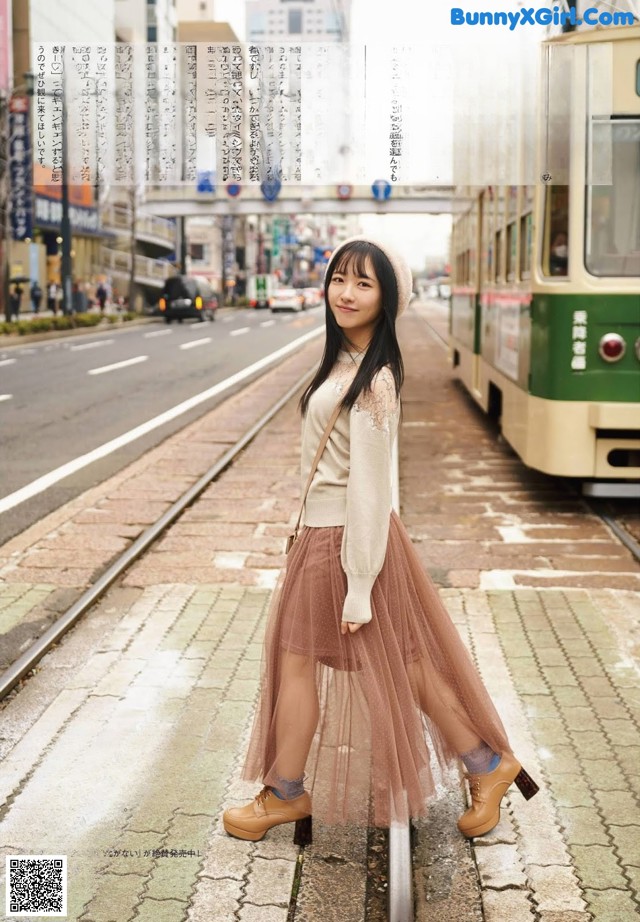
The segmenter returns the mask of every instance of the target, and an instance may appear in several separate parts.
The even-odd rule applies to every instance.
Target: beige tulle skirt
[[[304,528],[288,557],[271,602],[263,655],[261,692],[242,777],[276,785],[278,778],[293,777],[292,766],[305,771],[305,787],[312,794],[314,816],[325,822],[384,825],[426,815],[430,798],[458,755],[483,742],[499,753],[511,752],[505,731],[478,673],[429,576],[425,572],[400,518],[392,511],[385,562],[372,590],[372,620],[354,633],[341,634],[341,616],[347,585],[340,558],[343,527]]]

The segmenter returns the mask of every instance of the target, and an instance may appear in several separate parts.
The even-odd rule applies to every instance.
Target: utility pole
[[[130,254],[131,258],[129,284],[129,302],[128,307],[129,311],[135,310],[136,285],[135,279],[136,265],[136,245],[137,239],[136,235],[137,225],[137,187],[135,181],[131,184],[129,196],[130,212],[130,228],[131,232],[130,243]]]

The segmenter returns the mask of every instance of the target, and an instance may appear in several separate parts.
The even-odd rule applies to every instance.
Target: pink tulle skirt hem
[[[242,777],[276,785],[279,778],[291,778],[305,771],[305,786],[312,796],[314,816],[323,822],[386,826],[426,814],[438,782],[459,754],[484,741],[496,752],[511,752],[505,731],[478,673],[429,576],[425,572],[400,518],[392,511],[385,561],[372,589],[372,620],[354,633],[341,634],[341,617],[347,584],[340,557],[343,527],[304,528],[288,557],[271,602],[265,640],[260,697]]]

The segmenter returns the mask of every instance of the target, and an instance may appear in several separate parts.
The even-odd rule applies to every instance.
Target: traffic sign
[[[353,190],[353,186],[349,184],[344,183],[337,186],[337,194],[339,199],[344,200],[348,199],[351,197]]]
[[[391,185],[386,179],[377,179],[372,184],[371,188],[374,198],[379,201],[383,201],[389,199],[391,192]]]
[[[282,186],[281,181],[277,178],[265,180],[260,184],[261,191],[266,201],[272,202],[276,200],[280,191]]]
[[[214,171],[199,171],[197,175],[197,179],[196,192],[215,192],[215,188],[214,184],[215,180],[215,176]]]

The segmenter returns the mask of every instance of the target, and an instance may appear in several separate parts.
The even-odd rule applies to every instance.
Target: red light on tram
[[[624,355],[626,348],[625,340],[618,333],[608,333],[601,338],[599,344],[599,354],[605,361],[612,362],[620,360]]]

